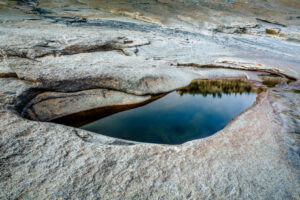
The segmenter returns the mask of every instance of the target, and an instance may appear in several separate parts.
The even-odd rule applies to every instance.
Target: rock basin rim
[[[193,83],[197,83],[197,81],[206,82],[216,82],[220,81],[237,82],[247,83],[248,88],[247,92],[257,93],[256,101],[249,107],[244,110],[233,118],[224,128],[228,126],[241,115],[245,112],[250,109],[257,104],[260,98],[260,93],[265,92],[271,87],[264,82],[266,78],[276,78],[276,80],[271,83],[273,88],[274,87],[282,85],[294,80],[284,76],[272,73],[258,71],[256,72],[258,77],[263,77],[258,80],[252,81],[245,78],[228,78],[206,79],[196,79],[186,86],[175,89],[168,92],[163,93],[154,95],[150,95],[150,98],[144,101],[138,103],[117,105],[111,105],[103,107],[92,108],[78,112],[58,115],[53,117],[48,118],[43,122],[48,122],[61,124],[74,127],[79,127],[83,125],[92,121],[100,119],[116,113],[144,106],[163,97],[168,94],[175,91],[188,90]],[[39,121],[38,119],[32,116],[26,116],[27,110],[34,106],[34,103],[30,102],[23,108],[22,116],[30,119]],[[115,138],[124,141],[127,143],[137,143],[153,144],[151,143],[122,139],[120,138]],[[217,91],[208,91],[208,94],[214,95],[218,93],[226,92],[222,88]],[[234,93],[236,94],[244,92],[246,91],[231,91],[227,94]],[[159,144],[162,145],[180,145],[184,143],[179,144]],[[36,103],[40,103],[40,101],[32,101]],[[47,107],[43,106],[43,109],[47,109]],[[147,96],[146,94],[141,96]],[[203,137],[198,139],[204,139]],[[203,92],[200,94],[204,95]],[[215,134],[221,130],[214,133]],[[105,135],[103,136],[110,137]]]

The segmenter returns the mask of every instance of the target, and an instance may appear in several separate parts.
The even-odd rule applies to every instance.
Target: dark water
[[[121,112],[111,115],[83,126],[80,128],[87,130],[113,137],[136,141],[153,143],[170,144],[179,144],[190,140],[207,137],[215,133],[226,126],[233,118],[244,110],[250,107],[254,102],[257,95],[247,87],[241,87],[239,84],[235,89],[228,91],[224,90],[228,87],[220,87],[220,85],[210,85],[209,89],[203,91],[203,86],[193,85],[195,86],[173,92],[159,99],[144,106]],[[197,91],[197,87],[202,89]],[[216,91],[211,92],[211,88]]]

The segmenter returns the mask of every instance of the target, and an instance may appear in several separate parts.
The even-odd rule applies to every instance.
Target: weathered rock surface
[[[299,5],[297,1],[267,1],[239,2],[217,1],[213,2],[199,1],[150,1],[143,4],[113,4],[109,1],[102,2],[102,7],[95,1],[0,1],[0,194],[0,199],[186,199],[300,199],[300,147],[299,134],[300,114],[299,97],[300,83]],[[284,82],[264,93],[260,94],[255,105],[237,117],[222,130],[210,137],[173,146],[139,143],[112,138],[62,125],[26,120],[21,115],[24,108],[37,109],[46,116],[57,116],[103,106],[137,103],[148,100],[151,94],[161,94],[189,84],[193,79],[246,78],[255,84],[263,81],[256,75],[266,72],[292,78],[295,82],[288,84]],[[52,111],[42,110],[43,104],[53,104]],[[267,29],[278,30],[277,34],[271,34]]]

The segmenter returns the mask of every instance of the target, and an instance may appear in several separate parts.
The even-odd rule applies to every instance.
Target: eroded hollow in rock
[[[138,104],[110,106],[77,113],[52,120],[54,122],[76,127],[112,137],[141,142],[165,144],[180,144],[192,140],[206,137],[211,135],[222,129],[236,116],[249,107],[255,102],[257,94],[263,89],[254,89],[248,81],[240,79],[222,79],[220,80],[195,80],[189,85],[167,94],[155,96],[148,100]]]
[[[22,116],[37,121],[48,121],[75,127],[112,137],[128,140],[141,142],[165,144],[180,144],[192,140],[207,137],[224,128],[232,119],[251,106],[255,101],[258,93],[265,91],[269,88],[280,87],[290,80],[273,74],[256,72],[256,78],[250,80],[246,79],[231,78],[211,80],[194,80],[187,86],[165,94],[140,96],[112,90],[104,89],[97,89],[85,90],[77,92],[42,92],[32,99],[23,109]]]
[[[80,128],[94,132],[118,138],[135,141],[165,144],[180,144],[195,139],[203,138],[212,135],[226,126],[233,118],[252,105],[256,99],[256,90],[252,89],[250,84],[245,81],[239,80],[199,80],[193,82],[188,86],[172,92],[146,105],[133,109],[117,113],[81,126]]]

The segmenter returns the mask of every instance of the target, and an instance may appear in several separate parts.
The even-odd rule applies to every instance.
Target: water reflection
[[[181,95],[188,94],[194,94],[192,95],[199,94],[204,96],[211,95],[214,97],[218,97],[221,98],[223,93],[224,94],[240,94],[245,93],[256,92],[258,91],[252,88],[250,83],[245,80],[241,79],[223,79],[219,80],[196,80],[186,87],[182,88],[176,91]]]
[[[195,139],[210,136],[227,125],[233,118],[244,110],[252,105],[256,98],[256,93],[246,81],[240,80],[221,80],[213,81],[203,80],[201,81],[194,81],[188,86],[173,92],[159,99],[141,107],[117,113],[98,120],[81,127],[83,129],[106,135],[113,137],[144,142],[168,144],[178,144]]]

